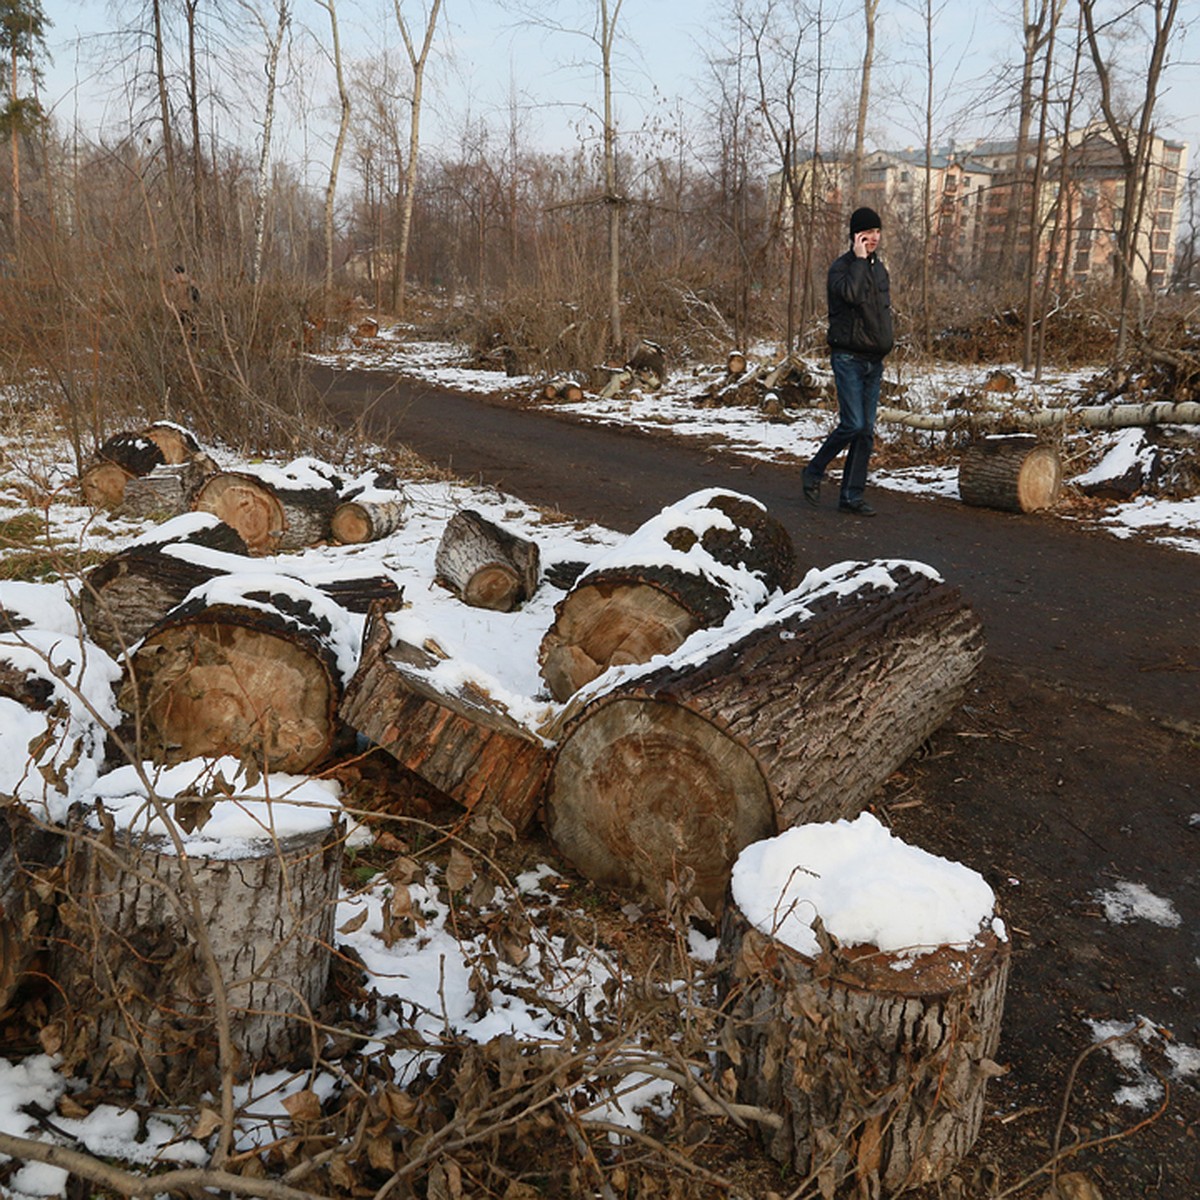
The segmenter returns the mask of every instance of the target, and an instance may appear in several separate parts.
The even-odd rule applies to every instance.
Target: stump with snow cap
[[[919,563],[844,563],[818,573],[735,627],[700,635],[659,666],[627,669],[606,688],[604,679],[583,690],[544,733],[558,742],[545,798],[547,830],[558,848],[582,873],[598,882],[664,903],[671,884],[686,886],[715,914],[722,906],[730,866],[744,845],[795,824],[856,815],[884,782],[953,711],[983,655],[981,624],[956,590]]]
[[[541,674],[556,699],[564,701],[611,666],[643,663],[656,655],[673,653],[694,630],[719,625],[736,606],[759,607],[775,592],[792,586],[795,572],[794,550],[788,533],[757,500],[736,493],[710,490],[693,494],[659,513],[580,576],[556,609],[554,621],[538,648]]]
[[[739,1101],[764,1108],[782,1118],[766,1148],[799,1178],[813,1181],[821,1195],[881,1196],[944,1178],[970,1150],[981,1128],[986,1080],[1001,1072],[995,1062],[1009,965],[1009,946],[1002,923],[995,918],[992,892],[977,873],[899,842],[867,813],[852,822],[802,826],[746,849],[734,868],[721,936],[723,1010],[726,1024],[720,1043],[737,1082]]]
[[[334,746],[342,680],[352,672],[359,641],[345,609],[315,587],[276,574],[224,576],[195,591],[148,632],[132,656],[131,672],[119,698],[122,707],[138,725],[144,753],[158,763],[225,754],[273,771],[305,771],[323,759]]]

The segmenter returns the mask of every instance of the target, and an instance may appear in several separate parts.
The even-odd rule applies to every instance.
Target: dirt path
[[[592,427],[372,375],[321,371],[315,377],[343,421],[365,416],[372,434],[403,441],[428,460],[531,501],[627,532],[665,506],[702,487],[726,487],[756,496],[791,531],[801,563],[820,567],[845,558],[910,558],[929,563],[962,589],[986,625],[989,657],[961,711],[888,785],[877,806],[902,837],[984,871],[1013,930],[1014,958],[1001,1058],[1009,1069],[988,1091],[994,1110],[972,1158],[976,1181],[964,1195],[985,1197],[993,1166],[1007,1186],[1048,1159],[1072,1063],[1093,1041],[1092,1022],[1148,1019],[1184,1046],[1200,1046],[1200,567],[1194,557],[1089,532],[1049,518],[1008,515],[880,491],[871,497],[882,515],[871,522],[841,516],[827,503],[815,512],[800,497],[796,470],[703,451],[669,440]],[[1105,1200],[1148,1197],[1193,1200],[1200,1175],[1200,1075],[1170,1079],[1170,1102],[1163,1116],[1134,1136],[1118,1136],[1154,1111],[1117,1103],[1117,1089],[1126,1081],[1107,1054],[1091,1054],[1071,1090],[1065,1141],[1113,1138],[1069,1161],[1099,1183]],[[1169,902],[1176,924],[1107,918],[1102,895],[1129,883]],[[1171,1073],[1159,1039],[1142,1057],[1144,1065]],[[1045,1180],[1021,1194],[1042,1196]]]

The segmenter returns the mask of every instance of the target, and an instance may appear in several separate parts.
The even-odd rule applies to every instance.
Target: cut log
[[[135,477],[134,473],[114,462],[101,460],[88,467],[80,477],[80,486],[85,503],[93,508],[112,510],[119,506],[123,499],[127,482]]]
[[[956,591],[917,563],[847,563],[818,574],[756,614],[751,632],[736,627],[713,639],[694,663],[684,650],[662,666],[635,672],[599,697],[585,691],[544,734],[558,741],[546,793],[546,828],[558,848],[583,874],[600,883],[665,904],[668,885],[688,886],[711,912],[720,911],[732,861],[748,842],[794,824],[856,815],[882,784],[953,711],[983,655],[980,623]]]
[[[1161,401],[1137,404],[1116,404],[1046,409],[1031,413],[1014,412],[1010,407],[991,413],[948,412],[944,413],[914,413],[887,407],[879,409],[877,419],[879,423],[891,423],[928,431],[944,431],[963,427],[984,428],[999,426],[1024,430],[1080,426],[1091,429],[1112,429],[1165,424],[1200,424],[1200,401]]]
[[[727,359],[726,369],[727,375],[733,378],[741,376],[747,369],[747,359],[743,352],[735,350],[730,352]]]
[[[201,457],[179,464],[165,464],[157,466],[146,475],[127,479],[119,506],[119,514],[135,519],[162,519],[190,511],[196,494],[212,472]]]
[[[1035,435],[1018,434],[979,439],[964,451],[959,470],[959,491],[963,502],[969,505],[1026,513],[1051,507],[1057,500],[1062,485],[1062,464],[1057,448],[1039,441]]]
[[[455,514],[447,524],[435,555],[436,578],[470,606],[509,613],[531,597],[537,589],[540,570],[540,554],[536,543],[502,528],[472,509],[464,509]]]
[[[148,632],[132,656],[130,675],[118,699],[123,710],[138,722],[143,754],[158,763],[228,755],[264,770],[305,772],[327,756],[335,744],[337,707],[351,649],[337,643],[344,636],[344,612],[318,589],[278,576],[223,577],[195,591]],[[209,596],[229,597],[213,603]]]
[[[173,422],[162,421],[151,424],[144,432],[144,436],[154,442],[162,453],[164,463],[168,465],[180,465],[198,460],[201,466],[207,466],[209,470],[216,470],[215,465],[204,451],[192,432],[186,428]]]
[[[607,399],[615,397],[633,381],[633,372],[625,366],[618,366],[605,365],[597,369],[607,372],[608,380],[598,393],[601,399]]]
[[[236,531],[211,514],[185,514],[163,524],[149,537],[138,541],[91,570],[84,577],[78,600],[79,611],[90,638],[114,657],[121,656],[195,588],[226,571],[225,565],[214,566],[204,556],[188,554],[188,550],[201,548],[238,556],[246,556],[247,546]]]
[[[371,609],[359,668],[348,685],[340,709],[343,721],[391,754],[400,763],[465,808],[498,811],[520,832],[533,820],[541,795],[549,763],[546,744],[482,691],[458,684],[439,687],[434,675],[439,660],[428,651],[393,638],[383,606]]]
[[[389,536],[402,526],[405,504],[404,496],[397,494],[371,493],[340,501],[331,516],[331,532],[334,540],[342,544],[359,544],[381,540]]]
[[[739,600],[751,595],[759,606],[774,592],[791,588],[795,573],[794,549],[788,532],[756,500],[731,492],[707,491],[698,493],[663,511],[584,573],[556,608],[554,622],[539,646],[540,671],[555,698],[563,701],[612,666],[642,663],[655,655],[672,653],[695,630],[721,624]],[[693,565],[676,565],[680,555],[691,555]]]
[[[627,365],[636,380],[643,388],[653,391],[659,388],[666,377],[665,354],[663,349],[658,343],[643,339],[635,349]]]
[[[573,378],[549,380],[543,388],[542,398],[549,402],[579,403],[584,399],[584,392],[582,386]]]
[[[341,482],[331,469],[310,459],[300,459],[283,468],[262,468],[256,471],[221,472],[208,479],[197,493],[194,503],[196,510],[212,513],[241,533],[251,555],[265,555],[306,548],[330,540],[332,513],[340,500]]]
[[[210,856],[190,845],[183,860],[168,836],[117,830],[98,838],[95,813],[90,828],[81,820],[71,841],[69,894],[60,905],[60,918],[68,931],[55,973],[67,1005],[64,1017],[68,1055],[81,1061],[94,1083],[139,1089],[157,1102],[191,1101],[219,1089],[218,1036],[211,969],[200,950],[189,905],[192,894],[228,998],[235,1078],[244,1079],[261,1070],[293,1065],[294,1055],[311,1060],[315,1034],[311,1014],[321,1004],[328,978],[340,877],[342,833],[337,823],[273,840],[263,837],[240,843],[237,856]],[[191,807],[201,813],[214,801],[197,797]],[[175,803],[177,818],[186,800]]]
[[[973,1146],[982,1124],[987,1078],[1000,1072],[993,1060],[999,1040],[1010,957],[1008,941],[1001,941],[986,918],[969,943],[884,952],[872,945],[840,945],[835,938],[820,935],[818,948],[809,955],[749,922],[735,901],[725,907],[719,961],[728,964],[721,981],[726,1026],[720,1042],[736,1079],[738,1100],[780,1116],[782,1122],[767,1140],[767,1151],[799,1181],[813,1183],[812,1195],[892,1196],[948,1176]],[[872,879],[854,881],[855,872],[843,870],[847,892],[872,887]]]

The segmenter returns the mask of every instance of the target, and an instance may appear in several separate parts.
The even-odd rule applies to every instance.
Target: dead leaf
[[[338,928],[338,932],[344,935],[356,932],[365,922],[369,913],[365,908],[355,916],[351,918]]]
[[[306,1089],[285,1098],[282,1103],[292,1121],[297,1123],[314,1122],[320,1119],[322,1114],[320,1098],[311,1089]]]
[[[468,856],[455,846],[451,851],[445,875],[447,888],[453,893],[460,891],[469,885],[475,877],[475,870]]]
[[[389,1116],[398,1124],[405,1125],[410,1125],[419,1107],[419,1101],[407,1092],[395,1089],[387,1089],[382,1096],[382,1103]]]
[[[396,1164],[395,1148],[389,1137],[380,1135],[369,1139],[367,1143],[367,1154],[370,1165],[375,1169],[385,1171],[389,1173],[394,1172]]]

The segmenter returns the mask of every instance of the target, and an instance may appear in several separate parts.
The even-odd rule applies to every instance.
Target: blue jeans
[[[803,472],[812,481],[820,480],[830,462],[844,449],[848,450],[841,481],[839,503],[856,504],[862,501],[874,439],[874,429],[883,373],[883,361],[835,350],[831,355],[831,364],[836,384],[839,410],[839,423],[829,435]]]

